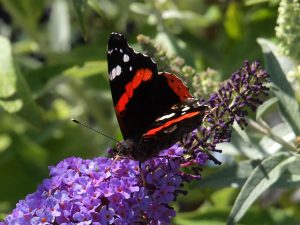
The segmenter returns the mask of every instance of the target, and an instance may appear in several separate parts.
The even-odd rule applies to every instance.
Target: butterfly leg
[[[146,187],[146,183],[143,171],[142,170],[142,162],[139,161],[139,172],[141,173],[139,173],[143,186]]]

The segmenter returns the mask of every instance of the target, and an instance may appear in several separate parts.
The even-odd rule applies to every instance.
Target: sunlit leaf
[[[188,60],[189,60],[193,57],[187,49],[186,47],[186,43],[181,40],[177,38],[171,33],[162,31],[162,32],[157,33],[156,38],[156,43],[161,46],[167,53],[167,55],[171,56],[175,56],[177,55]]]
[[[100,5],[100,1],[96,0],[87,0],[87,3],[89,6],[90,7],[97,12],[100,16],[103,15],[103,11],[101,9]]]
[[[89,6],[90,7],[102,17],[108,17],[112,18],[116,16],[117,16],[118,10],[119,10],[117,5],[113,2],[108,0],[87,0],[87,3]]]
[[[300,133],[300,122],[299,118],[300,118],[299,106],[295,98],[294,92],[291,85],[288,81],[286,77],[286,73],[293,68],[293,62],[286,57],[282,56],[276,56],[276,46],[269,41],[265,39],[260,38],[256,41],[261,45],[263,51],[266,64],[266,69],[270,75],[270,78],[274,87],[272,89],[273,93],[275,94],[279,101],[279,106],[282,113],[296,134],[299,135]]]
[[[228,225],[236,224],[243,216],[255,200],[266,190],[279,179],[279,178],[291,163],[293,163],[298,159],[294,156],[290,156],[285,153],[278,153],[263,160],[253,171],[250,175],[240,192],[235,202],[228,219]]]
[[[71,34],[70,21],[69,8],[67,2],[63,0],[55,0],[53,3],[50,19],[48,26],[48,36],[50,44],[51,49],[56,52],[64,52],[69,50],[70,48],[71,42],[70,44]]]
[[[34,52],[38,52],[39,51],[39,47],[37,43],[33,41],[25,40],[24,41],[20,41],[16,43],[13,44],[13,53],[17,55],[22,55],[29,54]]]
[[[278,3],[280,0],[244,0],[245,4],[245,5],[249,6],[257,4],[266,3],[270,3],[274,5]]]
[[[297,160],[291,163],[283,174],[274,185],[274,187],[285,188],[295,188],[299,187],[300,183],[300,159]]]
[[[5,37],[0,37],[0,45],[1,53],[5,53],[0,55],[0,106],[9,113],[13,113],[18,112],[20,116],[21,116],[30,122],[36,125],[41,123],[41,116],[40,111],[33,100],[29,89],[24,79],[18,70],[14,63],[11,46],[9,41]]]
[[[256,120],[259,120],[268,109],[276,103],[277,103],[278,99],[279,98],[274,97],[272,98],[271,98],[263,103],[263,104],[258,107],[256,113]]]
[[[243,140],[248,146],[251,146],[251,142],[250,138],[245,130],[241,129],[241,128],[236,122],[233,124],[233,128],[236,132]]]
[[[10,113],[15,113],[19,111],[22,107],[23,106],[23,102],[19,99],[15,100],[3,101],[0,100],[0,107],[1,107],[6,111]]]
[[[76,77],[80,77],[82,78],[90,76],[101,73],[106,73],[107,71],[107,63],[104,61],[92,61],[90,62],[86,62],[82,67],[76,66],[74,66],[64,71],[63,74],[67,76]]]
[[[85,0],[73,0],[73,4],[75,9],[75,11],[77,18],[78,19],[82,34],[85,40],[86,38],[87,40],[87,34],[86,21],[85,16],[87,4],[87,1]]]
[[[258,165],[259,161],[257,160],[250,160],[252,161],[246,160],[248,161],[242,161],[237,164],[231,165],[218,171],[217,172],[210,175],[202,178],[199,182],[199,187],[202,188],[211,188],[218,189],[228,187],[239,187],[242,185],[252,172],[254,168]]]
[[[243,30],[242,19],[243,18],[241,8],[239,3],[235,1],[233,1],[229,3],[226,13],[226,17],[224,23],[225,28],[227,33],[229,37],[235,39],[239,39],[241,38],[243,34]]]
[[[6,98],[12,96],[16,91],[16,72],[13,63],[11,46],[9,42],[6,38],[0,36],[0,53],[1,51],[0,58],[0,98]]]
[[[279,123],[281,124],[278,124],[271,129],[271,132],[278,137],[279,137],[284,141],[288,143],[290,143],[295,138],[295,134],[293,132],[291,128],[288,124],[284,123]],[[268,155],[274,154],[275,153],[283,147],[281,144],[267,136],[265,136],[260,140],[259,145]]]
[[[14,113],[19,111],[22,107],[23,103],[20,99],[16,99],[14,95],[16,94],[17,90],[17,76],[16,71],[14,65],[12,54],[12,51],[10,43],[6,38],[0,36],[0,53],[1,51],[0,58],[0,107],[1,107],[6,111],[10,113]]]
[[[131,3],[130,6],[130,10],[135,13],[140,14],[147,16],[149,16],[152,12],[151,6],[150,8],[149,5],[142,3],[138,3],[134,2],[136,3]]]
[[[11,143],[12,141],[9,135],[3,134],[1,135],[0,136],[0,153],[4,152],[12,143]]]

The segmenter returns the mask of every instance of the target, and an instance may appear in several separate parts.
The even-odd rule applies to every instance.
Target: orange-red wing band
[[[177,123],[181,121],[186,119],[191,118],[201,113],[202,112],[199,111],[195,112],[191,112],[176,118],[167,122],[161,126],[155,128],[150,130],[142,136],[145,137],[155,135],[156,133],[171,126],[172,125]]]
[[[153,74],[151,70],[146,68],[141,69],[137,70],[132,80],[133,81],[128,82],[125,87],[125,91],[119,100],[115,107],[116,112],[119,113],[125,110],[126,106],[129,101],[129,100],[133,95],[134,91],[141,83],[141,82],[150,80],[152,78]]]
[[[182,82],[182,80],[175,75],[170,73],[164,72],[163,75],[167,78],[167,82],[169,86],[175,93],[180,99],[182,101],[188,98],[192,97],[192,96],[189,91],[188,87]]]

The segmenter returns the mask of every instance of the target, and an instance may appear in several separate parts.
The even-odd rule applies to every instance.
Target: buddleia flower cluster
[[[300,4],[299,0],[281,0],[278,11],[277,26],[275,29],[276,31],[276,35],[279,40],[279,49],[283,54],[291,56],[299,60],[300,56],[300,25],[299,27],[300,21]]]
[[[139,166],[139,162],[126,158],[106,158],[100,157],[92,159],[84,159],[73,157],[63,160],[54,167],[50,167],[50,178],[44,180],[37,190],[18,203],[12,213],[6,217],[0,225],[39,225],[43,224],[66,225],[99,225],[112,224],[116,225],[127,224],[148,224],[153,225],[170,224],[171,220],[176,214],[170,204],[177,199],[177,195],[184,194],[183,184],[201,177],[200,169],[210,160],[219,163],[211,153],[217,151],[216,144],[230,141],[232,124],[235,121],[243,127],[247,126],[246,117],[249,109],[254,111],[262,102],[262,96],[269,94],[265,84],[268,80],[268,75],[261,67],[258,62],[245,62],[243,67],[232,75],[230,79],[221,85],[218,91],[212,94],[208,100],[203,99],[198,100],[208,105],[209,109],[200,128],[186,136],[184,143],[177,143],[168,149],[162,151],[160,156],[149,159]]]

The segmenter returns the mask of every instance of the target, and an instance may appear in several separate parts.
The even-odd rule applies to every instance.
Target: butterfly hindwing
[[[162,115],[153,122],[144,133],[139,141],[138,145],[135,149],[131,154],[134,158],[138,160],[143,161],[151,157],[158,155],[160,151],[169,147],[177,142],[182,140],[183,135],[191,132],[201,125],[207,109],[206,105],[201,104],[199,100],[194,98],[188,98],[172,107]]]

